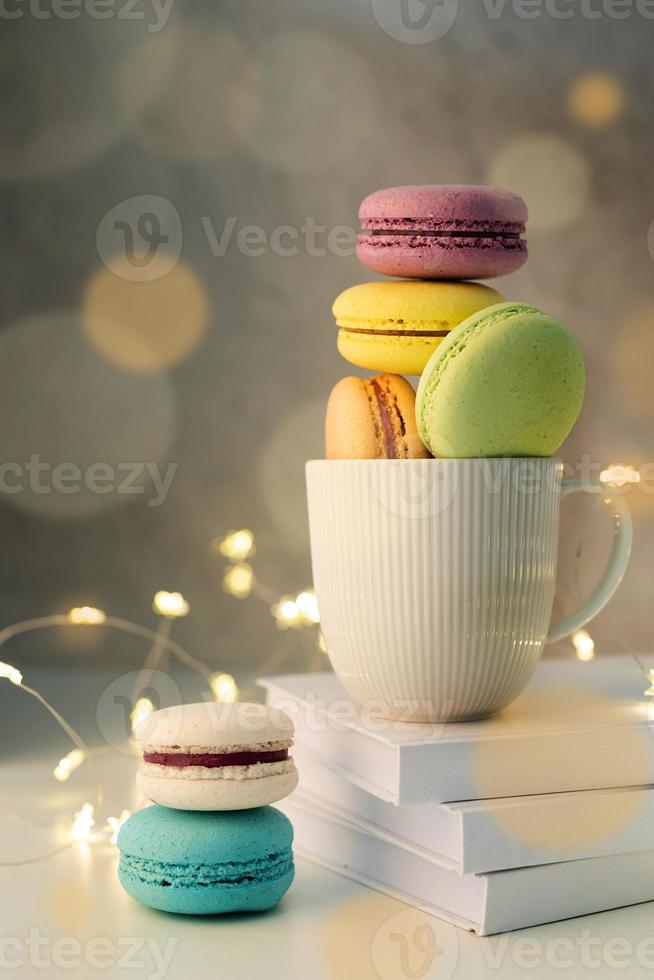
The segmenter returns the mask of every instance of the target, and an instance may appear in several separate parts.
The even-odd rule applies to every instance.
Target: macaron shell
[[[502,188],[477,185],[408,185],[383,189],[368,196],[362,203],[359,213],[362,229],[357,241],[357,254],[361,262],[369,268],[387,275],[433,279],[483,279],[504,275],[517,270],[528,260],[527,242],[521,237],[529,214],[525,203],[519,196]]]
[[[359,210],[359,217],[362,225],[380,219],[400,219],[404,218],[427,219],[449,223],[457,221],[496,222],[525,224],[528,218],[528,209],[523,199],[515,193],[500,187],[483,185],[449,184],[435,185],[404,185],[381,189],[368,195],[363,201]]]
[[[117,839],[119,851],[136,857],[185,866],[242,862],[264,858],[270,851],[280,851],[291,846],[293,839],[292,825],[286,816],[273,807],[265,807],[245,813],[220,813],[180,812],[160,806],[148,806],[132,814],[120,829]]]
[[[512,242],[509,246],[491,238],[468,238],[427,239],[419,236],[405,240],[389,238],[383,241],[361,236],[357,242],[356,253],[360,262],[371,270],[386,275],[407,278],[442,279],[486,279],[499,277],[519,270],[528,260],[528,248],[526,242]]]
[[[142,769],[137,772],[137,786],[143,796],[155,803],[174,809],[192,811],[234,811],[256,808],[279,801],[292,793],[298,782],[298,773],[294,766],[287,772],[242,779],[217,778],[188,779],[171,772],[170,768],[162,767],[166,774],[156,775]]]
[[[145,906],[161,911],[178,914],[207,915],[226,914],[236,912],[250,912],[265,911],[277,905],[294,882],[294,869],[289,870],[284,876],[270,881],[251,882],[226,888],[222,885],[179,888],[166,887],[142,881],[138,877],[128,874],[119,866],[118,875],[121,885],[130,896]]]
[[[145,905],[165,911],[190,914],[212,914],[237,911],[252,911],[270,908],[280,900],[293,881],[292,826],[284,814],[270,806],[244,812],[207,813],[179,811],[160,806],[151,806],[133,814],[121,828],[117,841],[121,856],[118,873],[120,882],[130,895]]]
[[[393,374],[419,374],[440,343],[457,324],[479,310],[502,301],[504,297],[491,287],[479,283],[410,281],[399,280],[366,283],[349,288],[339,295],[333,304],[333,312],[339,328],[338,349],[345,359],[360,367]]]
[[[512,456],[551,456],[558,450],[574,425],[582,406],[585,382],[583,358],[574,337],[568,329],[536,309],[524,304],[504,303],[476,314],[456,328],[426,366],[418,388],[416,406],[418,429],[424,442],[435,456],[457,458]]]
[[[240,702],[219,704],[214,702],[200,702],[173,706],[156,711],[137,725],[134,736],[143,748],[168,746],[204,748],[220,750],[230,749],[236,746],[260,749],[269,743],[291,742],[295,726],[289,716],[282,711],[256,703]]]
[[[391,337],[372,335],[356,335],[340,330],[337,339],[337,348],[342,357],[353,365],[373,371],[383,371],[396,374],[409,375],[420,375],[426,363],[444,338]]]
[[[332,390],[328,403],[325,422],[325,447],[327,459],[425,458],[428,454],[417,433],[415,418],[415,392],[409,383],[401,376],[386,374],[370,379],[351,377],[342,379]],[[380,399],[385,401],[386,422],[381,414]],[[392,446],[389,446],[389,427],[392,431]]]

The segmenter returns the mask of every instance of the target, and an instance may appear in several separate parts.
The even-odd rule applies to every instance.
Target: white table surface
[[[295,884],[277,909],[265,914],[202,918],[169,915],[141,907],[123,892],[116,878],[117,849],[106,841],[76,844],[54,857],[18,867],[1,867],[0,974],[16,977],[148,977],[289,980],[341,980],[449,978],[583,977],[654,977],[654,903],[619,910],[482,939],[300,859]],[[0,766],[3,811],[0,861],[35,853],[51,839],[54,825],[63,833],[75,809],[93,794],[88,777],[81,769],[64,785],[52,780],[52,754]],[[116,753],[97,759],[106,792],[98,823],[126,807],[133,810],[140,804],[133,784],[134,760]]]

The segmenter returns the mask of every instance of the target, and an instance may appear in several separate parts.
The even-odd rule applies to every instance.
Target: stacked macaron
[[[121,828],[117,841],[120,851],[119,878],[127,893],[149,907],[173,912],[199,914],[268,909],[279,901],[293,882],[292,828],[285,815],[268,805],[290,795],[297,783],[297,771],[289,752],[293,738],[293,722],[284,712],[252,703],[221,704],[204,703],[181,705],[157,711],[138,725],[135,734],[143,753],[143,764],[136,777],[141,793],[156,804],[134,813]]]
[[[393,459],[447,456],[548,455],[556,451],[574,424],[583,398],[584,377],[582,357],[569,330],[525,304],[507,303],[494,288],[471,280],[498,277],[517,270],[528,260],[524,235],[528,209],[520,197],[502,188],[456,185],[390,187],[365,198],[359,212],[362,230],[357,243],[357,256],[370,270],[403,279],[370,282],[347,289],[334,302],[339,352],[353,365],[380,373],[369,379],[345,378],[335,386],[328,401],[325,430],[327,459]],[[422,375],[417,396],[402,375]]]

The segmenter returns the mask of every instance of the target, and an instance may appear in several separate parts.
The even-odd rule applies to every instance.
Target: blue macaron
[[[120,852],[119,879],[128,894],[143,904],[163,911],[191,914],[214,914],[238,911],[261,911],[272,907],[283,897],[293,880],[292,826],[284,814],[270,806],[250,810],[210,812],[175,810],[154,804],[133,814],[120,829],[117,842]]]

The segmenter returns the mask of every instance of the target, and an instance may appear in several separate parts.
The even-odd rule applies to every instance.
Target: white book
[[[654,699],[644,697],[645,679],[632,658],[622,656],[584,663],[574,659],[542,659],[529,686],[518,699],[493,718],[478,721],[434,725],[386,720],[375,713],[375,704],[359,707],[347,696],[334,673],[285,675],[263,679],[268,703],[282,708],[294,716],[297,742],[370,794],[393,803],[453,802],[596,789],[654,785]]]
[[[594,857],[644,851],[654,848],[654,787],[633,787],[538,795],[444,804],[432,803],[394,805],[371,795],[297,745],[293,753],[300,775],[299,788],[303,798],[339,818],[347,820],[372,836],[404,848],[460,875],[501,870]]]
[[[275,805],[288,815],[294,826],[296,852],[319,864],[480,935],[488,935],[654,900],[654,850],[622,855],[599,857],[482,874],[459,875],[424,856],[368,834],[359,827],[326,811],[297,792]]]

